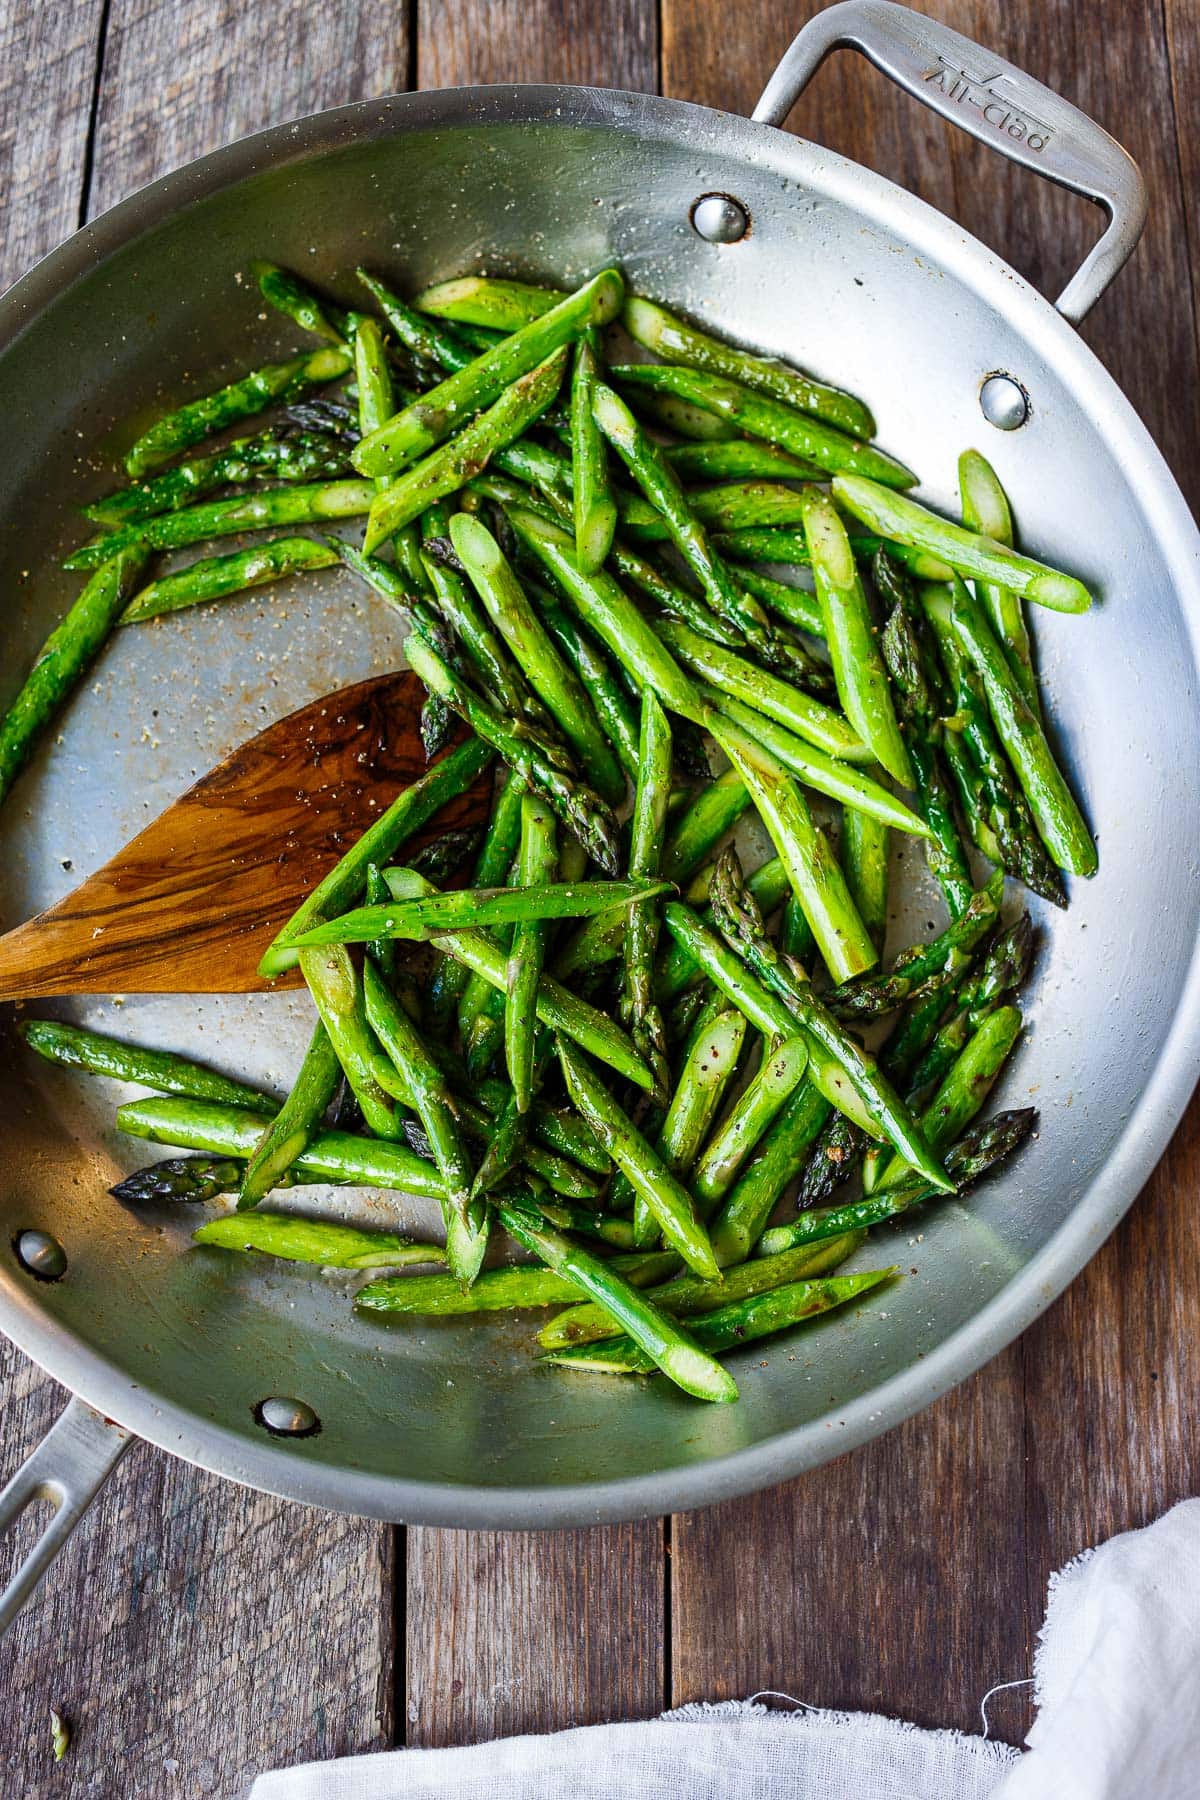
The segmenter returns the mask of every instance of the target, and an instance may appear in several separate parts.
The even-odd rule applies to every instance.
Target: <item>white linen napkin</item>
[[[785,1713],[751,1702],[687,1706],[653,1721],[583,1728],[548,1736],[520,1737],[463,1749],[398,1751],[309,1765],[258,1777],[247,1800],[497,1800],[646,1800],[647,1794],[681,1800],[1146,1800],[1195,1800],[1200,1790],[1200,1498],[1181,1503],[1157,1523],[1083,1554],[1052,1578],[1034,1666],[1036,1717],[1024,1753],[982,1737],[920,1729],[881,1716],[808,1708]]]

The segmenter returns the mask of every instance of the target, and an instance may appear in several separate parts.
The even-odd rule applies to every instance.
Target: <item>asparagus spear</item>
[[[801,496],[795,489],[775,481],[732,481],[708,488],[688,491],[682,495],[689,513],[707,530],[725,533],[754,529],[792,528],[801,523]],[[649,499],[622,495],[617,506],[623,534],[640,542],[664,541],[672,536],[662,512]],[[674,463],[661,452],[667,467],[674,471]]]
[[[851,395],[817,381],[773,357],[766,357],[747,352],[706,334],[653,302],[637,297],[628,298],[621,318],[631,337],[667,363],[676,363],[728,378],[824,420],[859,438],[873,437],[876,425],[867,407]]]
[[[950,789],[941,754],[943,731],[922,665],[921,648],[908,605],[907,578],[881,552],[874,565],[878,587],[895,603],[881,637],[881,649],[905,725],[919,804],[929,832],[925,846],[926,860],[945,897],[952,917],[958,916],[970,902],[973,886],[968,859],[955,820]]]
[[[1021,1011],[1015,1006],[1003,1006],[990,1013],[964,1047],[920,1116],[921,1131],[932,1149],[939,1153],[957,1139],[979,1112],[1017,1040],[1023,1024]],[[893,1156],[886,1165],[871,1191],[881,1192],[897,1183],[911,1171],[903,1157]]]
[[[802,1078],[808,1061],[807,1043],[798,1035],[765,1049],[759,1069],[738,1099],[719,1130],[708,1143],[695,1168],[691,1188],[703,1213],[708,1216],[731,1189],[741,1168]]]
[[[963,798],[976,840],[993,861],[997,861],[1032,889],[1063,908],[1068,903],[1060,875],[1041,842],[1031,814],[1003,754],[989,715],[984,684],[965,654],[951,617],[956,596],[968,607],[976,605],[956,575],[948,585],[925,584],[920,592],[924,617],[931,628],[955,700],[954,730],[960,737],[969,772]]]
[[[457,490],[465,480],[479,473],[497,451],[512,443],[547,409],[559,388],[566,361],[566,350],[558,350],[515,381],[483,412],[456,435],[401,473],[372,502],[363,549],[369,555],[395,532],[425,511],[427,507]]]
[[[848,808],[843,811],[840,847],[842,864],[851,898],[877,951],[881,951],[886,933],[889,884],[889,835],[887,825],[867,812]]]
[[[320,1123],[334,1096],[343,1073],[333,1044],[323,1022],[318,1021],[293,1087],[279,1112],[274,1116],[248,1161],[237,1189],[237,1211],[242,1212],[255,1207],[272,1188],[278,1186],[319,1129]]]
[[[547,745],[514,725],[474,694],[450,666],[426,634],[427,625],[418,614],[406,648],[409,664],[432,691],[440,693],[463,717],[477,736],[497,748],[511,769],[545,797],[571,833],[577,836],[600,866],[611,874],[619,864],[615,821],[609,807],[574,772],[568,758],[553,755]]]
[[[507,988],[504,1021],[506,1062],[519,1113],[525,1114],[530,1107],[534,1082],[534,1052],[537,1033],[536,997],[544,960],[545,928],[539,919],[517,922],[507,965]],[[535,888],[544,892],[554,879],[558,863],[557,841],[553,817],[546,805],[527,794],[523,799],[518,879],[522,889]]]
[[[512,334],[569,298],[563,290],[495,277],[461,277],[439,283],[425,289],[415,297],[414,305],[423,312],[459,323]]]
[[[698,693],[718,712],[724,715],[808,787],[842,804],[848,814],[855,811],[875,820],[880,824],[919,838],[928,838],[930,828],[921,818],[863,768],[838,760],[797,736],[772,719],[721,690],[705,684],[698,684]]]
[[[651,688],[665,708],[699,724],[705,724],[705,710],[692,684],[663,643],[615,581],[603,570],[592,576],[583,575],[575,563],[572,540],[565,531],[526,509],[514,509],[509,516],[520,541],[545,565],[579,615],[593,629],[640,688]]]
[[[527,1216],[511,1206],[500,1205],[500,1220],[522,1246],[540,1256],[556,1273],[566,1276],[598,1303],[660,1370],[681,1388],[699,1399],[725,1403],[736,1400],[738,1392],[734,1379],[610,1267],[553,1230],[531,1226]]]
[[[695,1212],[693,1200],[613,1098],[575,1046],[560,1035],[556,1046],[570,1097],[619,1168],[642,1197],[660,1227],[668,1244],[696,1271],[715,1278],[717,1270],[706,1233]]]
[[[686,443],[665,446],[664,453],[677,475],[695,480],[714,481],[766,478],[797,480],[822,480],[823,472],[817,465],[765,441],[735,439],[727,442]]]
[[[586,689],[601,725],[627,778],[636,782],[638,768],[638,718],[630,697],[601,650],[586,631],[559,604],[548,590],[539,589],[536,595],[540,616],[548,631]]]
[[[673,1317],[687,1320],[689,1332],[697,1320],[795,1281],[825,1272],[847,1258],[862,1242],[861,1232],[845,1236],[839,1244],[826,1244],[816,1253],[805,1248],[787,1251],[771,1259],[761,1258],[726,1269],[717,1280],[709,1280],[684,1273],[649,1287],[647,1297]],[[611,1324],[602,1307],[584,1302],[554,1316],[538,1333],[538,1340],[545,1348],[563,1348],[598,1340],[611,1332]]]
[[[305,1218],[292,1214],[259,1211],[251,1215],[233,1213],[206,1222],[193,1233],[193,1242],[232,1251],[260,1253],[291,1261],[352,1270],[394,1268],[444,1262],[443,1249],[390,1232],[366,1231],[333,1221]]]
[[[420,313],[401,299],[382,280],[360,266],[355,273],[375,299],[398,340],[420,364],[433,370],[442,369],[453,374],[475,359],[475,352],[458,334]]]
[[[736,571],[737,581],[787,622],[812,635],[822,637],[824,628],[820,606],[814,594],[803,588],[787,584],[754,569],[744,568]]]
[[[0,724],[0,798],[1,802],[31,753],[38,735],[60,708],[101,649],[124,606],[146,558],[142,546],[135,544],[118,549],[110,559],[102,561],[67,613],[43,645],[32,668]]]
[[[1033,952],[1034,932],[1031,918],[1026,911],[995,935],[976,974],[968,973],[959,986],[945,1022],[939,1024],[928,1040],[908,1056],[906,1072],[910,1074],[912,1092],[917,1095],[945,1076],[971,1035],[1009,993],[1016,993],[1025,978]]]
[[[220,487],[245,483],[259,476],[270,475],[287,482],[339,477],[351,473],[348,442],[325,431],[288,433],[270,430],[233,442],[215,453],[181,462],[144,481],[138,481],[83,508],[84,515],[97,524],[112,527],[126,526],[165,512],[174,511]]]
[[[593,327],[580,337],[575,350],[570,406],[576,559],[583,573],[593,573],[601,567],[609,553],[616,524],[617,510],[609,485],[606,448],[591,411],[598,370],[598,335]]]
[[[588,773],[591,784],[612,805],[625,797],[625,777],[602,733],[588,694],[572,668],[560,655],[492,534],[478,520],[459,512],[450,522],[450,538],[492,621]]]
[[[703,1349],[715,1355],[790,1327],[862,1296],[899,1273],[895,1267],[821,1281],[801,1282],[726,1307],[696,1321],[692,1336]],[[540,1360],[562,1366],[598,1373],[629,1374],[654,1372],[651,1360],[626,1335],[587,1348],[544,1353]]]
[[[508,389],[589,326],[605,324],[618,309],[623,293],[623,280],[615,269],[607,269],[534,320],[417,399],[359,445],[354,454],[355,465],[364,475],[392,475],[438,445],[458,424],[492,405]]]
[[[1079,876],[1090,877],[1098,867],[1097,848],[1067,783],[1057,765],[1039,719],[1025,702],[997,641],[962,585],[955,589],[951,609],[952,626],[983,683],[995,727],[1015,769],[1043,842],[1059,866]]]
[[[804,490],[804,527],[813,559],[813,568],[826,638],[830,649],[839,699],[854,730],[888,772],[905,787],[913,787],[913,772],[896,717],[884,665],[875,640],[873,620],[844,527],[826,495],[813,488]]]
[[[363,516],[370,509],[375,491],[372,484],[354,479],[280,487],[210,502],[149,518],[93,539],[64,559],[66,569],[92,569],[125,550],[175,550],[206,540],[273,526],[316,523]]]
[[[268,1097],[260,1091],[174,1053],[136,1046],[56,1019],[19,1021],[17,1031],[31,1049],[50,1062],[123,1081],[138,1083],[160,1093],[203,1099],[256,1110],[270,1104]]]
[[[669,1081],[666,1040],[661,1012],[653,996],[653,973],[660,928],[660,910],[653,895],[645,895],[627,908],[624,915],[624,978],[620,1013],[640,1054],[654,1075],[657,1097],[665,1105]],[[663,839],[672,774],[672,733],[665,715],[652,691],[643,696],[639,750],[639,770],[632,817],[628,865],[630,878],[654,883],[663,863]]]
[[[760,818],[786,868],[793,893],[802,908],[822,956],[836,982],[871,968],[879,958],[826,838],[815,822],[797,783],[765,747],[725,716],[713,715],[710,727],[751,793]]]
[[[236,1190],[242,1177],[243,1164],[236,1160],[208,1154],[164,1159],[135,1171],[109,1189],[110,1194],[124,1202],[136,1205],[148,1203],[203,1203]],[[290,1178],[284,1175],[284,1185],[290,1185]]]
[[[645,391],[672,396],[713,413],[727,423],[755,437],[764,438],[829,472],[852,471],[901,488],[914,484],[916,477],[903,464],[876,448],[774,398],[755,391],[738,382],[690,369],[643,364],[614,367],[609,371],[612,381],[631,392]]]
[[[146,585],[132,597],[119,618],[120,625],[133,624],[253,589],[301,572],[331,567],[340,560],[335,548],[307,537],[290,536],[275,538],[232,554],[202,559]]]
[[[704,528],[667,461],[622,400],[611,388],[597,381],[593,396],[593,414],[597,425],[664,522],[668,536],[700,584],[711,609],[721,618],[734,625],[769,656],[775,634],[761,606],[735,583],[719,557],[711,552]]]
[[[379,1137],[393,1141],[401,1136],[402,1127],[396,1111],[396,1095],[385,1064],[367,1022],[361,980],[344,945],[325,945],[320,948],[300,949],[300,968],[335,1052],[369,1128]]]
[[[734,562],[771,563],[806,568],[812,564],[811,548],[803,531],[763,526],[716,533],[714,539],[717,548]],[[851,550],[857,560],[865,560],[877,552],[883,542],[878,536],[852,532],[847,535]],[[944,579],[949,572],[947,565],[938,560],[921,557],[921,568],[929,579]],[[801,626],[823,635],[823,624],[818,620],[816,626]],[[746,574],[739,569],[737,578],[747,585]],[[897,546],[888,545],[889,550],[895,553]]]
[[[802,1212],[799,1218],[765,1232],[759,1240],[758,1255],[766,1257],[816,1243],[827,1237],[872,1227],[938,1195],[938,1191],[920,1175],[910,1174],[896,1185],[840,1207]],[[1038,1121],[1035,1108],[1005,1112],[972,1127],[946,1154],[946,1169],[956,1183],[956,1197],[961,1199],[969,1188],[1011,1154],[1026,1140]]]
[[[1029,709],[1040,717],[1040,697],[1027,625],[1019,596],[1004,587],[981,581],[976,584],[976,593],[1002,649],[1011,672]],[[1007,496],[990,462],[973,448],[960,455],[958,466],[961,510],[965,527],[1010,548],[1014,545],[1013,523]]]
[[[546,1307],[580,1301],[584,1290],[570,1277],[545,1266],[511,1265],[484,1270],[469,1290],[447,1275],[425,1275],[378,1279],[360,1289],[355,1297],[355,1307],[363,1312],[409,1314],[423,1316],[455,1316],[491,1311]],[[678,1269],[679,1259],[671,1252],[617,1255],[604,1265],[633,1287],[646,1287],[666,1278]]]
[[[1005,545],[943,519],[906,496],[899,495],[858,474],[837,476],[833,483],[834,497],[854,516],[885,537],[912,546],[946,562],[960,573],[1005,587],[1012,593],[1053,609],[1073,613],[1088,610],[1092,596],[1079,580],[1020,554]]]
[[[205,438],[272,405],[297,398],[312,388],[337,379],[348,372],[352,359],[343,349],[328,347],[281,363],[264,365],[222,389],[199,398],[160,419],[131,446],[123,461],[128,475],[135,477],[145,474]]]
[[[841,985],[830,998],[830,1006],[838,1017],[859,1019],[875,1016],[902,1004],[916,994],[931,993],[948,985],[967,967],[977,945],[995,926],[1003,893],[1003,873],[998,871],[984,889],[978,890],[966,908],[941,935],[927,943],[914,945],[899,955],[888,972],[869,974]]]
[[[661,619],[657,626],[659,638],[690,668],[721,691],[775,720],[831,757],[861,762],[870,759],[870,752],[852,726],[840,714],[774,674],[765,671],[673,619]]]
[[[396,899],[383,904],[363,906],[314,927],[294,939],[300,948],[388,939],[431,941],[444,933],[469,927],[480,931],[497,925],[587,916],[651,899],[669,889],[670,882],[639,880],[573,883],[546,881],[512,888],[464,889],[433,893],[418,899]]]
[[[910,1112],[872,1058],[867,1056],[817,997],[797,966],[785,962],[765,934],[761,913],[745,885],[736,853],[731,848],[719,859],[711,893],[718,928],[768,990],[781,997],[792,1014],[824,1051],[839,1064],[855,1091],[877,1134],[884,1136],[927,1178],[948,1191],[952,1186]]]
[[[666,613],[681,619],[702,635],[728,647],[737,648],[745,644],[745,634],[735,625],[721,619],[701,599],[667,575],[663,570],[618,539],[614,544],[609,560],[614,572],[654,600]]]
[[[722,1269],[744,1261],[750,1254],[786,1186],[799,1174],[810,1148],[831,1115],[830,1103],[809,1080],[801,1084],[791,1095],[765,1135],[759,1153],[729,1193],[710,1227],[714,1253]],[[833,1112],[834,1119],[844,1119],[843,1113]]]
[[[291,272],[267,261],[256,260],[249,265],[264,300],[304,329],[334,344],[342,345],[360,323],[338,307],[323,303],[311,289]]]
[[[127,1103],[116,1112],[117,1128],[131,1135],[187,1149],[248,1160],[260,1140],[270,1115],[214,1102],[166,1096]],[[439,1200],[445,1191],[436,1169],[402,1144],[326,1130],[315,1136],[293,1166],[294,1177],[340,1184],[374,1186]]]

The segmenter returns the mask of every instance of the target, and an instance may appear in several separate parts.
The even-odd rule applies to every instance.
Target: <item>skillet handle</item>
[[[1146,218],[1146,188],[1138,168],[1121,146],[1087,115],[1035,79],[936,20],[889,0],[842,0],[814,16],[795,37],[769,81],[751,117],[756,121],[780,126],[818,68],[834,49],[852,47],[909,94],[1013,161],[1099,204],[1109,216],[1107,229],[1057,300],[1057,310],[1073,324],[1081,321],[1115,277],[1137,244]]]
[[[72,1400],[53,1427],[0,1493],[0,1534],[6,1533],[31,1503],[42,1498],[54,1502],[56,1511],[34,1546],[18,1567],[0,1598],[0,1638],[7,1631],[107,1478],[136,1439],[133,1435],[76,1398]]]

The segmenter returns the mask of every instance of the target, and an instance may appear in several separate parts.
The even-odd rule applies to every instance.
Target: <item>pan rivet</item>
[[[1029,396],[1021,385],[1012,377],[1003,373],[995,373],[985,378],[980,390],[980,407],[988,422],[998,429],[1008,431],[1018,429],[1027,421],[1030,408]]]
[[[306,1403],[289,1397],[271,1396],[260,1401],[253,1409],[254,1417],[270,1434],[278,1436],[300,1437],[313,1435],[321,1429],[319,1418],[312,1407]]]
[[[741,240],[749,231],[750,219],[747,209],[732,196],[720,193],[702,195],[694,204],[690,216],[693,227],[699,236],[711,243],[728,244]]]
[[[24,1269],[38,1280],[55,1283],[67,1272],[67,1257],[62,1247],[54,1237],[38,1229],[27,1229],[18,1233],[13,1241],[15,1255]]]

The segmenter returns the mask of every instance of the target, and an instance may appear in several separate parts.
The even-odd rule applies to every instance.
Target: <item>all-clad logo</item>
[[[1006,78],[1002,70],[991,76],[978,77],[938,56],[936,63],[922,77],[926,83],[941,90],[946,97],[957,104],[974,108],[988,125],[1034,152],[1042,152],[1051,141],[1053,128],[1007,98],[999,89]]]

